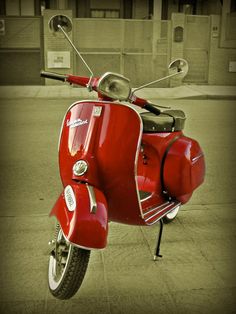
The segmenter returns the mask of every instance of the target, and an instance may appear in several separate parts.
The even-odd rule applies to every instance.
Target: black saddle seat
[[[179,131],[184,129],[184,125],[186,118],[185,113],[181,110],[164,110],[166,111],[162,111],[160,115],[156,115],[152,113],[148,112],[142,113],[140,115],[143,122],[143,132],[146,133],[167,132]]]

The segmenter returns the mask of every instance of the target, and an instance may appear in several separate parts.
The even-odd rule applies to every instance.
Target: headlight
[[[115,73],[107,72],[99,79],[97,89],[98,92],[113,99],[120,100],[127,100],[130,94],[131,89],[129,84],[129,80],[123,76]]]
[[[73,172],[75,176],[82,176],[87,171],[88,167],[88,166],[87,162],[83,160],[80,160],[76,162],[73,167]]]

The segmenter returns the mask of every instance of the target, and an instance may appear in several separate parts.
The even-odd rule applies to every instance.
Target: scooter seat
[[[184,126],[186,118],[185,113],[181,110],[164,110],[166,111],[162,111],[160,115],[156,115],[150,112],[141,113],[140,115],[143,122],[143,132],[146,133],[167,132],[179,131],[184,129]]]

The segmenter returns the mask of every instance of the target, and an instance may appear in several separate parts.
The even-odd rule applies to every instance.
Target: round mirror
[[[54,32],[58,32],[60,30],[58,26],[59,24],[65,31],[65,32],[69,33],[72,29],[72,23],[70,19],[67,16],[63,15],[54,15],[49,21],[49,28]]]
[[[169,72],[170,75],[175,74],[177,75],[173,76],[173,79],[183,79],[186,75],[188,72],[188,62],[186,60],[182,59],[176,59],[170,63],[168,68]],[[177,74],[178,73],[180,74]]]

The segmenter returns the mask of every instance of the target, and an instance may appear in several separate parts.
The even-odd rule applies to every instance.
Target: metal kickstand
[[[162,255],[160,255],[160,247],[162,235],[163,229],[163,221],[162,219],[158,220],[160,221],[160,227],[158,235],[157,244],[155,251],[153,260],[156,261],[159,256],[161,259]]]

